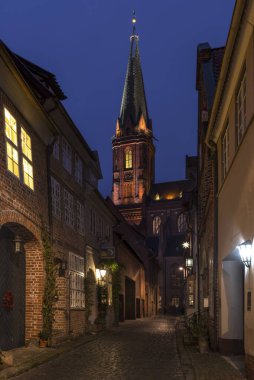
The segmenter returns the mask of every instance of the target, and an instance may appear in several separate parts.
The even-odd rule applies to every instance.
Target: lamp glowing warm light
[[[184,247],[182,248],[188,249],[190,247],[190,243],[186,241],[184,242],[183,242],[182,246]]]
[[[105,269],[101,269],[100,272],[101,278],[103,281],[106,275],[106,270]]]
[[[238,248],[241,259],[244,265],[248,268],[250,268],[251,264],[252,247],[252,243],[251,240],[248,240],[238,245],[237,249]]]
[[[178,271],[183,271],[185,269],[182,267],[177,268],[180,270]]]
[[[107,271],[104,269],[100,269],[96,268],[96,278],[98,282],[100,281],[104,281],[105,279],[105,278]]]
[[[186,258],[186,267],[187,269],[191,269],[193,266],[193,258]]]

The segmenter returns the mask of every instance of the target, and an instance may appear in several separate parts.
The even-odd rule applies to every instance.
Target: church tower
[[[112,141],[113,155],[113,178],[112,199],[114,203],[119,209],[127,221],[131,223],[139,224],[142,217],[142,206],[154,180],[154,153],[155,149],[153,143],[152,122],[149,117],[146,99],[138,44],[139,38],[136,34],[135,28],[136,18],[134,13],[132,18],[133,28],[132,34],[130,38],[130,51],[124,88],[120,112],[116,125],[116,131]]]

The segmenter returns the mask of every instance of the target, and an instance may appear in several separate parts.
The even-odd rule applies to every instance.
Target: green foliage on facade
[[[95,280],[88,272],[84,280],[85,301],[85,314],[86,326],[89,322],[89,317],[91,316],[92,312],[92,307],[94,302],[94,298],[93,296],[94,292]]]
[[[50,237],[48,232],[44,223],[42,222],[41,236],[43,249],[44,263],[45,277],[45,281],[43,301],[42,311],[43,319],[43,324],[41,333],[49,339],[50,342],[52,335],[53,325],[54,319],[54,312],[53,307],[55,302],[57,298],[56,279],[56,272],[54,264],[54,256],[50,241]]]
[[[112,297],[114,312],[114,324],[118,326],[119,320],[119,294],[121,290],[121,273],[124,268],[123,265],[120,264],[115,261],[111,261],[106,263],[105,262],[105,267],[111,272],[112,276]]]

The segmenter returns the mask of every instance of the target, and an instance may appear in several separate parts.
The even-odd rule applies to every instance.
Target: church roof
[[[121,129],[126,130],[127,128],[136,127],[142,114],[144,118],[147,126],[151,130],[151,123],[149,119],[146,98],[143,77],[140,58],[139,48],[138,43],[139,37],[135,33],[135,27],[133,33],[130,39],[130,51],[126,75],[123,94],[120,112],[119,123]]]
[[[189,192],[193,190],[194,186],[194,182],[191,180],[183,180],[179,181],[176,181],[160,183],[156,183],[152,185],[149,194],[150,199],[158,201],[161,200],[171,200],[178,199],[182,198],[184,192]]]

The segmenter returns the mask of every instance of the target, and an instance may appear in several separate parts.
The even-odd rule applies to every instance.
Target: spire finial
[[[131,41],[136,40],[137,42],[139,38],[137,34],[136,36],[136,22],[137,22],[135,10],[133,10],[132,17],[132,23],[133,27],[132,34],[130,38]]]
[[[132,34],[134,37],[135,33],[135,26],[137,19],[136,21],[136,17],[135,10],[133,10],[132,19],[133,30]]]

